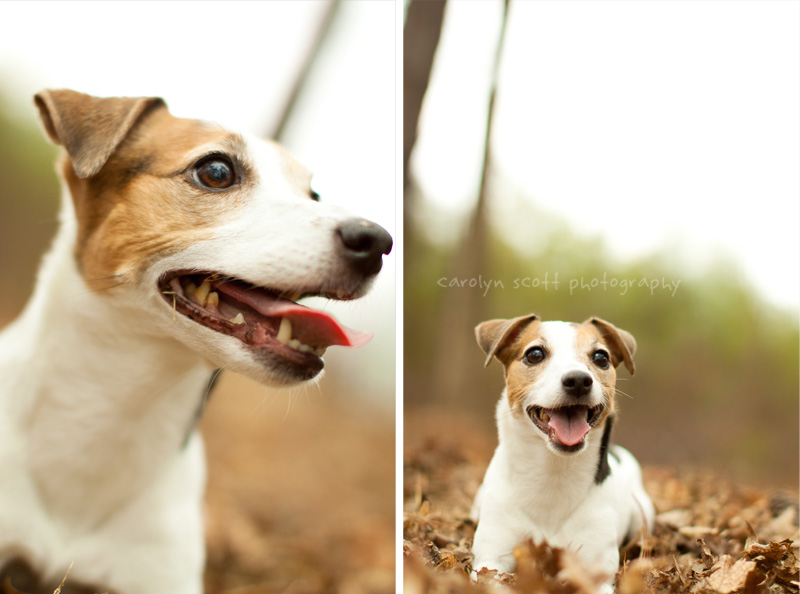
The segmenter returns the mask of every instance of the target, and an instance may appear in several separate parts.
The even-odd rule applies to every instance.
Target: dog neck
[[[66,196],[60,229],[53,248],[42,268],[34,295],[23,314],[4,337],[4,350],[13,342],[25,376],[12,378],[12,394],[19,407],[19,422],[26,444],[28,462],[37,490],[54,518],[86,530],[100,523],[132,496],[150,484],[169,462],[179,455],[210,373],[198,355],[176,341],[159,333],[155,324],[138,308],[109,296],[90,291],[78,271],[74,258],[75,226],[70,199]],[[88,491],[92,494],[93,506],[85,505]]]
[[[505,390],[496,409],[500,446],[505,452],[508,479],[521,487],[514,492],[523,493],[526,502],[522,504],[534,514],[539,510],[549,521],[558,522],[559,518],[553,516],[552,510],[561,510],[565,517],[582,501],[595,482],[602,441],[603,427],[594,428],[587,437],[586,448],[581,452],[565,455],[555,453],[550,450],[539,431],[526,416],[521,417],[511,411]]]

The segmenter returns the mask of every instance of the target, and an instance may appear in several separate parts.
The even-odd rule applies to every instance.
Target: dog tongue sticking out
[[[331,316],[325,312],[309,308],[290,301],[277,300],[268,307],[257,309],[261,315],[287,318],[292,322],[293,334],[306,343],[328,346],[340,346],[359,347],[367,343],[373,337],[370,333],[357,331],[341,325]]]
[[[248,306],[263,316],[271,318],[285,318],[291,321],[292,335],[303,343],[325,347],[334,345],[356,347],[363,346],[373,337],[370,333],[353,330],[345,327],[336,322],[332,316],[322,311],[316,310],[276,296],[263,291],[253,290],[233,281],[217,285],[218,291]]]
[[[548,424],[551,429],[551,436],[554,436],[562,444],[568,446],[572,446],[581,442],[591,429],[591,427],[587,421],[588,406],[570,406],[557,409],[548,409],[547,413],[549,416]]]

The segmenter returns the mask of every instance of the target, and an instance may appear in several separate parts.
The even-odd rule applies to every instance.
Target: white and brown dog
[[[472,514],[478,525],[473,546],[474,576],[482,567],[506,573],[515,570],[513,547],[527,539],[575,551],[584,562],[603,571],[609,578],[602,589],[612,591],[613,578],[619,566],[619,546],[653,523],[654,508],[642,485],[640,467],[630,452],[609,442],[616,411],[616,367],[622,363],[633,375],[635,342],[631,335],[596,317],[583,323],[543,322],[534,314],[513,319],[486,321],[475,328],[478,342],[486,354],[486,366],[496,357],[505,367],[505,389],[495,410],[500,441],[474,502]]]
[[[201,515],[205,469],[202,442],[193,426],[213,367],[233,370],[269,385],[290,386],[316,378],[323,368],[322,353],[331,345],[358,346],[370,336],[341,327],[330,315],[295,303],[308,295],[351,300],[366,293],[392,245],[391,237],[379,226],[322,203],[310,185],[311,174],[278,145],[221,129],[218,125],[172,116],[160,98],[98,98],[67,90],[41,92],[34,98],[49,140],[66,149],[58,167],[64,189],[58,236],[42,267],[34,294],[21,316],[0,335],[0,590],[6,578],[18,592],[51,592],[74,561],[68,587],[82,583],[120,594],[196,594],[202,591],[204,544]]]

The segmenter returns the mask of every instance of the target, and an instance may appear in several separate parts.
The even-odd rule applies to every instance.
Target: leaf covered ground
[[[617,593],[626,594],[645,592],[688,592],[692,594],[721,594],[744,593],[798,594],[798,509],[796,493],[778,490],[744,488],[722,477],[699,471],[681,472],[672,469],[644,467],[645,485],[656,506],[657,518],[653,533],[646,540],[628,545],[621,551],[623,560],[617,578]],[[476,584],[470,583],[471,557],[470,549],[476,526],[469,518],[469,510],[491,454],[494,438],[453,415],[427,411],[417,414],[406,414],[403,533],[405,594],[507,592],[575,594],[592,594],[602,578],[580,564],[571,553],[530,542],[520,544],[514,552],[518,565],[517,574],[499,579],[490,572],[482,571]]]
[[[269,391],[233,374],[225,374],[204,415],[203,428],[209,465],[206,505],[207,564],[205,578],[206,594],[389,594],[395,591],[395,522],[394,419],[373,413],[368,416],[358,402],[337,398],[330,385],[289,394],[285,391]]]

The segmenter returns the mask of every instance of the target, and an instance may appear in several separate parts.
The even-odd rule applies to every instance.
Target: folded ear
[[[64,146],[72,162],[75,172],[79,178],[86,179],[98,173],[130,131],[138,119],[148,110],[165,104],[161,98],[127,97],[99,98],[69,90],[44,90],[33,97],[39,110],[42,123],[49,138],[55,144]]]
[[[600,332],[611,351],[613,365],[617,367],[622,361],[631,375],[635,374],[635,367],[633,359],[636,349],[636,342],[633,336],[625,330],[619,329],[612,324],[599,318],[593,317],[584,322],[594,325]]]
[[[523,329],[529,324],[538,319],[538,316],[534,314],[527,315],[512,319],[496,319],[483,322],[475,328],[476,337],[479,345],[487,355],[484,366],[488,366],[494,356],[497,356],[506,346],[510,345]]]

